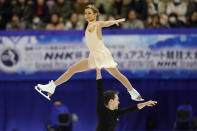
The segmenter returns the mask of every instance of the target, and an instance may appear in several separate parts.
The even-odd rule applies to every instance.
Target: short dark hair
[[[111,98],[112,99],[114,100],[115,99],[115,95],[118,95],[120,93],[116,90],[107,90],[109,91],[105,91],[104,94],[104,104],[105,106],[108,105],[108,104]]]

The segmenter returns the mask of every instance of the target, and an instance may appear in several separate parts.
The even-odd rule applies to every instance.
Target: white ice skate
[[[36,90],[42,95],[49,100],[50,100],[50,97],[55,91],[56,86],[53,81],[50,81],[49,83],[45,85],[39,84],[36,86],[35,87]],[[43,92],[47,93],[47,95],[43,93]]]
[[[141,95],[133,88],[131,91],[128,91],[130,95],[132,100],[139,101],[143,101],[145,100],[141,98],[137,98]]]

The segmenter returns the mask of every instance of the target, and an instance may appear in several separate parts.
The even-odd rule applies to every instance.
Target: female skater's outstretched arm
[[[120,22],[124,22],[125,20],[125,18],[123,18],[121,19],[108,21],[98,21],[99,26],[102,28],[103,27],[107,27],[111,26],[115,24],[116,24],[118,27]]]

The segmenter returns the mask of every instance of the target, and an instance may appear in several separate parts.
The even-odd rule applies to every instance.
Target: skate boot
[[[130,95],[132,100],[137,101],[144,101],[144,99],[142,99],[142,98],[138,92],[133,88],[131,91],[128,91]]]
[[[50,96],[55,92],[56,85],[55,85],[53,80],[51,81],[47,84],[45,85],[39,84],[36,86],[35,87],[36,90],[42,95],[49,100],[50,100]],[[45,94],[46,93],[48,94]]]

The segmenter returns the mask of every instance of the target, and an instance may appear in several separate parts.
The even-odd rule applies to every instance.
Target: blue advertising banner
[[[125,74],[129,78],[166,78],[164,79],[173,78],[197,78],[197,29],[173,29],[167,30],[161,29],[159,30],[103,30],[103,40],[105,44],[111,52],[121,72]],[[36,80],[55,79],[68,69],[71,65],[84,58],[88,57],[89,53],[84,36],[84,31],[0,31],[0,80]],[[78,79],[95,79],[95,72],[91,70],[83,73],[74,77]],[[104,77],[111,78],[110,74],[104,73]]]

